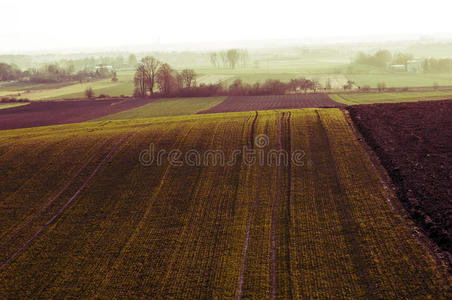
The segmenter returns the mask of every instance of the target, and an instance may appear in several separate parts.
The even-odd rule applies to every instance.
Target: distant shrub
[[[110,96],[105,94],[101,94],[97,97],[100,98],[109,98]]]
[[[384,91],[386,87],[386,83],[385,82],[381,82],[377,84],[377,88],[379,92],[383,92]]]
[[[90,87],[88,87],[85,91],[85,96],[90,99],[94,97],[94,92],[92,88]]]
[[[364,92],[370,92],[371,89],[370,85],[365,85],[360,89]]]
[[[117,82],[118,81],[117,74],[116,72],[113,72],[112,82]]]

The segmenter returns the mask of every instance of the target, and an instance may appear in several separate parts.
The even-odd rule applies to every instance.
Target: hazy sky
[[[53,49],[116,46],[131,44],[172,43],[273,39],[350,36],[393,34],[422,34],[452,32],[450,19],[452,0],[431,0],[427,1],[407,0],[344,0],[340,1],[334,0],[291,1],[285,0],[261,1],[237,0],[166,0],[162,1],[118,0],[0,0],[0,52]]]

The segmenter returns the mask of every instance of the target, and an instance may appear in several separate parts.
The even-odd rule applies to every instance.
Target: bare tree
[[[299,88],[301,83],[299,79],[291,79],[289,83],[288,84],[289,91],[294,92],[292,93],[296,93],[297,89]]]
[[[249,55],[248,50],[244,49],[242,51],[241,49],[239,53],[240,55],[240,63],[242,68],[245,68],[247,65],[249,59]]]
[[[321,85],[319,81],[317,80],[312,80],[311,83],[312,81],[312,85],[311,89],[312,89],[314,93],[318,90],[321,89]]]
[[[240,56],[239,53],[240,52],[236,49],[229,49],[227,52],[227,58],[230,68],[234,69],[236,66]]]
[[[332,85],[331,80],[329,77],[326,82],[325,87],[326,90],[330,90],[332,89]]]
[[[356,84],[352,81],[350,80],[349,79],[345,85],[343,85],[344,91],[346,90],[350,90],[352,89],[354,84]]]
[[[143,64],[139,64],[135,73],[134,79],[135,85],[135,89],[134,96],[139,97],[144,97],[146,96],[147,84],[146,70]]]
[[[85,91],[85,96],[90,99],[94,97],[94,92],[92,88],[90,87],[88,87]]]
[[[141,65],[144,67],[147,84],[147,89],[148,87],[151,96],[152,96],[154,92],[154,88],[156,81],[156,75],[158,70],[161,65],[161,62],[155,58],[150,56],[145,56],[141,61]]]
[[[386,87],[386,83],[384,82],[380,82],[377,84],[377,88],[379,92],[383,92],[384,91]]]
[[[313,85],[314,85],[313,81],[310,80],[305,78],[300,78],[299,81],[299,86],[304,92],[306,94],[308,89],[313,89]]]
[[[177,84],[176,79],[172,74],[174,72],[170,66],[166,63],[165,63],[160,66],[156,75],[157,83],[158,83],[160,92],[165,95],[169,95],[171,93],[172,87],[173,87]]]
[[[218,58],[217,53],[213,52],[211,53],[210,54],[210,63],[215,67],[219,66],[218,65]]]
[[[224,68],[226,68],[228,64],[228,62],[227,53],[225,51],[221,51],[220,53],[220,57]]]
[[[181,74],[184,86],[190,88],[194,82],[197,75],[193,69],[186,69],[182,70]]]

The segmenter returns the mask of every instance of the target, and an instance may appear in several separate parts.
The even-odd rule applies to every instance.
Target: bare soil
[[[96,100],[76,100],[54,101],[47,101],[33,102],[28,105],[0,110],[0,129],[13,129],[74,123],[88,121],[104,116],[144,105],[156,99],[140,99],[126,98],[128,99],[114,98],[116,99]]]
[[[319,94],[299,94],[277,95],[253,96],[231,96],[221,103],[207,110],[199,112],[200,114],[211,113],[236,112],[262,110],[284,109],[307,108],[334,107],[344,107],[345,105],[334,101],[329,98],[327,94],[317,93]]]
[[[410,216],[443,251],[450,262],[452,262],[452,130],[452,99],[443,101],[428,101],[412,103],[383,104],[361,105],[348,107],[351,116],[357,127],[369,145],[379,158],[389,175],[396,188],[397,195]]]

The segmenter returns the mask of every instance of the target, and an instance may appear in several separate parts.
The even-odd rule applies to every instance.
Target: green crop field
[[[258,60],[256,65],[251,63],[245,68],[239,67],[235,69],[223,68],[215,68],[202,66],[193,68],[200,75],[201,79],[205,76],[218,76],[219,81],[230,85],[234,80],[239,79],[246,83],[252,84],[256,82],[262,83],[269,79],[275,79],[287,82],[291,79],[302,77],[328,76],[334,77],[343,75],[340,74],[345,67],[346,61],[340,60],[327,60],[281,59],[271,59],[267,60]]]
[[[90,86],[94,91],[96,96],[103,94],[111,96],[132,95],[134,90],[133,72],[127,71],[117,73],[118,78],[118,82],[112,82],[111,79],[105,79],[82,83],[82,84],[74,82],[70,83],[42,84],[17,83],[12,85],[0,86],[0,97],[7,96],[19,98],[27,98],[31,100],[47,100],[69,98],[85,98],[85,90]]]
[[[394,210],[393,196],[380,181],[374,167],[350,127],[348,116],[338,109],[302,109],[273,111],[213,114],[129,120],[89,122],[76,124],[0,131],[0,168],[3,172],[0,189],[0,294],[5,298],[140,298],[213,299],[276,298],[413,299],[447,299],[448,278],[423,243],[414,237],[408,220]],[[237,153],[245,146],[255,154],[256,161],[245,159],[245,152]],[[175,148],[182,154],[177,157],[164,155]],[[278,152],[289,159],[277,163]],[[215,159],[205,154],[213,151],[221,156]],[[163,153],[163,160],[149,154]]]
[[[452,86],[452,74],[428,74],[420,73],[422,74],[410,73],[382,73],[378,74],[346,74],[346,77],[350,80],[354,81],[356,85],[361,86],[368,85],[373,88],[376,88],[378,83],[384,82],[387,87],[432,87],[436,83],[441,86]]]
[[[427,91],[425,92],[392,92],[370,93],[350,93],[334,94],[330,94],[329,97],[335,101],[349,105],[363,104],[382,103],[409,102],[417,101],[436,100],[443,100],[452,99],[452,91]]]
[[[226,97],[207,97],[205,98],[178,98],[160,99],[140,107],[124,111],[116,114],[108,115],[98,119],[99,120],[111,120],[130,119],[149,118],[153,117],[174,116],[195,114],[200,111],[205,110],[222,102]]]

